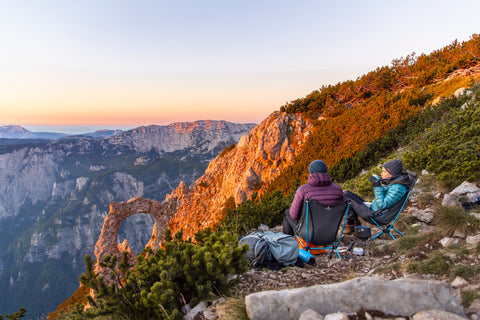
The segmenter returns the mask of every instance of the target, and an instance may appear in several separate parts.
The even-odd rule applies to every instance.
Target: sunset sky
[[[420,1],[373,1],[271,0],[213,1],[205,0],[177,1],[71,0],[45,1],[0,0],[0,125],[17,124],[35,131],[83,132],[104,128],[132,128],[136,126],[208,119],[258,123],[288,101],[303,97],[324,85],[356,78],[382,65],[390,65],[391,61],[411,53],[429,53],[456,40],[467,41],[473,33],[480,33],[480,1]]]

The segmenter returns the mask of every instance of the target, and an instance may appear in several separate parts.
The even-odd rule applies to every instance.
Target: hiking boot
[[[355,225],[352,224],[350,225],[347,224],[344,229],[344,234],[353,234],[355,229],[354,230]]]
[[[355,226],[361,226],[361,223],[359,219],[351,219],[353,220],[348,219],[347,222],[347,223],[344,229],[344,233],[347,234],[353,234],[355,231]]]

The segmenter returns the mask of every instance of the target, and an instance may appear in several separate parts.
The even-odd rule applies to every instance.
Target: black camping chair
[[[335,251],[337,256],[341,259],[338,249],[345,227],[350,203],[345,201],[335,206],[327,206],[313,199],[307,198],[303,204],[301,217],[295,229],[295,236],[303,249],[310,253],[311,250],[331,250],[330,259]],[[341,224],[341,230],[337,241],[337,235]]]
[[[392,233],[392,229],[396,231],[400,236],[404,236],[394,225],[407,202],[409,198],[414,186],[418,179],[418,176],[414,173],[407,170],[407,174],[409,175],[411,183],[407,186],[408,188],[406,194],[392,207],[387,209],[381,210],[374,212],[372,217],[365,219],[376,226],[380,229],[380,232],[370,239],[373,240],[377,238],[383,234],[389,234],[391,238],[395,240],[395,238]]]

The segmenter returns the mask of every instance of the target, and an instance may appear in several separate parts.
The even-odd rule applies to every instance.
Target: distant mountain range
[[[189,185],[204,173],[210,161],[226,148],[251,131],[255,124],[239,124],[223,121],[207,121],[185,122],[162,126],[144,126],[123,132],[112,130],[103,130],[75,136],[50,133],[34,133],[19,126],[4,126],[0,128],[0,314],[13,313],[16,306],[24,306],[32,319],[45,319],[47,314],[74,292],[78,286],[78,275],[84,272],[84,255],[93,253],[105,217],[109,210],[109,203],[113,201],[120,202],[139,196],[161,201],[178,186],[181,181]],[[120,241],[126,238],[136,253],[142,250],[150,237],[153,221],[149,215],[138,215],[123,222],[119,231]]]
[[[17,125],[4,125],[0,127],[0,139],[41,139],[54,140],[65,137],[70,136],[88,136],[96,138],[109,137],[114,136],[123,132],[123,131],[118,129],[112,130],[105,129],[92,132],[75,135],[63,133],[51,132],[34,132],[27,129],[21,126]]]

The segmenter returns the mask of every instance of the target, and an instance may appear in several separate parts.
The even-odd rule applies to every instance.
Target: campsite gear
[[[410,182],[407,186],[407,191],[403,197],[393,206],[387,209],[375,211],[372,216],[366,219],[364,219],[378,227],[381,231],[372,238],[371,237],[371,241],[377,238],[382,234],[386,233],[390,235],[392,239],[396,240],[391,231],[393,228],[401,237],[404,234],[394,227],[394,225],[408,200],[415,184],[418,180],[418,176],[414,173],[408,170],[407,171],[408,178]]]
[[[246,235],[239,240],[239,245],[247,244],[250,247],[246,254],[246,258],[250,261],[252,267],[273,267],[278,268],[273,264],[277,263],[286,266],[294,265],[298,258],[298,244],[294,237],[280,232],[268,231],[262,232],[257,230]]]
[[[368,241],[371,236],[371,230],[370,226],[356,226],[355,229],[355,235],[360,241],[361,250],[362,248],[361,254],[356,254],[359,255],[364,255],[369,256],[369,241]]]
[[[300,237],[295,237],[296,241],[297,240],[299,247],[300,251],[301,250],[304,248],[306,248],[307,244],[305,240]],[[311,253],[313,255],[321,254],[325,253],[325,249],[316,249],[310,248],[309,253]]]
[[[480,197],[477,197],[474,201],[470,202],[466,202],[462,203],[462,205],[463,209],[468,210],[472,209],[476,207],[480,207]]]
[[[302,260],[311,265],[315,265],[316,263],[314,256],[308,252],[303,249],[299,249],[299,256]]]
[[[353,254],[360,256],[361,256],[365,253],[364,252],[363,248],[359,247],[354,247],[352,253],[353,251]]]
[[[307,252],[312,253],[311,250],[319,249],[330,250],[330,259],[335,251],[341,261],[340,255],[337,249],[340,243],[346,223],[347,214],[350,206],[349,202],[343,201],[334,206],[329,206],[321,203],[313,199],[307,198],[303,204],[301,217],[295,231],[295,236],[300,243],[305,243],[302,249],[306,250]],[[338,231],[340,233],[337,240]],[[304,240],[303,242],[299,238]]]
[[[361,240],[364,241],[368,240],[371,236],[371,227],[369,226],[355,226],[355,236]]]
[[[267,231],[263,233],[262,238],[266,240],[268,244],[274,258],[279,262],[287,266],[294,265],[297,259],[299,254],[299,250],[297,242],[293,236],[285,234],[282,232]]]

